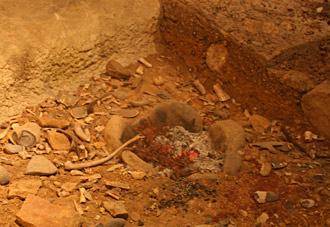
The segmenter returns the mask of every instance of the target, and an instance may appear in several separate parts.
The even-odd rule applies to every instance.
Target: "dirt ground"
[[[329,2],[289,1],[284,3],[275,1],[264,2],[275,11],[268,11],[256,6],[265,1],[234,1],[230,4],[225,1],[201,1],[200,9],[184,6],[191,1],[175,1],[163,0],[163,18],[160,23],[161,36],[158,54],[146,58],[153,66],[145,69],[142,82],[136,88],[132,78],[128,81],[123,81],[118,89],[131,95],[127,100],[110,99],[99,102],[95,107],[95,113],[106,113],[90,115],[95,119],[86,125],[92,135],[92,142],[83,144],[102,158],[105,154],[103,150],[95,147],[95,142],[104,142],[103,134],[98,134],[95,128],[106,124],[113,109],[137,109],[140,113],[136,119],[147,114],[152,107],[168,98],[188,103],[203,116],[205,130],[220,117],[215,114],[218,109],[245,128],[247,142],[241,153],[243,160],[241,170],[237,176],[229,176],[223,173],[218,174],[218,180],[190,180],[184,177],[175,180],[161,176],[148,176],[140,180],[133,179],[129,173],[130,169],[125,165],[111,172],[107,172],[108,168],[122,162],[118,158],[106,164],[82,170],[88,176],[99,173],[102,177],[88,189],[93,199],[81,205],[84,210],[83,218],[84,222],[83,226],[95,226],[99,223],[105,223],[113,218],[103,209],[102,201],[115,200],[106,194],[105,180],[125,182],[130,186],[130,190],[117,190],[120,199],[124,201],[130,217],[125,226],[169,227],[220,226],[258,226],[256,220],[263,213],[267,213],[269,218],[263,226],[330,226],[330,182],[329,139],[306,143],[303,139],[303,133],[308,129],[312,129],[299,106],[302,94],[282,85],[279,81],[279,75],[285,71],[291,69],[308,72],[316,85],[329,78],[329,64],[330,42],[324,27],[329,21]],[[28,176],[23,174],[29,160],[22,160],[18,155],[5,153],[4,145],[9,138],[4,138],[0,145],[2,165],[11,173],[11,182],[23,179],[41,179],[42,185],[37,195],[56,204],[74,207],[73,200],[79,200],[79,190],[74,190],[65,197],[57,196],[58,186],[68,182],[75,183],[80,182],[80,176],[72,176],[60,166],[57,174],[50,177]],[[77,106],[86,107],[86,103],[97,100],[116,88],[107,75],[94,75],[93,79],[87,84],[72,92],[80,98]],[[49,99],[35,107],[30,107],[21,115],[12,118],[20,124],[35,120],[41,113],[46,115],[68,120],[72,123],[77,122],[70,114],[70,109]],[[19,199],[7,199],[8,186],[0,186],[0,214],[7,214],[0,217],[0,226],[16,226],[15,216],[24,202]],[[210,71],[205,62],[205,51],[211,44],[225,42],[230,58],[221,73]],[[240,28],[238,21],[248,24],[249,20],[242,20],[248,15],[255,22],[263,22],[263,18],[271,19],[275,14],[282,21],[268,29],[278,32],[281,36],[268,32],[269,38],[264,32],[256,31],[248,33],[248,28],[254,27],[250,24]],[[245,110],[265,117],[272,123],[270,132],[258,133],[252,128],[244,114]],[[280,196],[278,201],[261,204],[256,202],[252,194],[257,191],[274,191]],[[285,168],[273,169],[268,177],[261,176],[259,171],[264,160],[271,162],[277,160],[288,163]],[[270,151],[251,144],[264,141],[281,141],[289,148],[285,151]],[[215,83],[220,83],[226,92],[237,101],[218,102],[212,88]],[[62,162],[75,159],[76,153],[62,154],[51,153],[45,155],[50,161],[56,158]],[[201,80],[208,93],[202,97],[192,84],[195,79]],[[310,208],[304,208],[300,201],[304,199],[312,199],[316,204]],[[134,108],[131,103],[141,100],[151,100],[150,104]],[[160,76],[166,80],[165,85],[157,86],[153,84],[155,76]],[[231,16],[232,20],[222,18],[221,12],[226,12]],[[311,149],[317,149],[316,157],[311,158]],[[316,13],[315,9],[323,5],[323,13]],[[217,22],[221,20],[225,21],[221,31]],[[7,122],[3,122],[1,131],[5,130]],[[211,12],[214,17],[204,17]],[[136,68],[142,64],[136,63],[132,68]],[[72,133],[72,125],[66,131]],[[297,42],[292,41],[293,36],[297,37]],[[283,26],[287,26],[289,30],[283,30]],[[283,42],[283,47],[277,49]]]

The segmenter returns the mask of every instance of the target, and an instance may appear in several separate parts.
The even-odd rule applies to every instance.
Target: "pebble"
[[[157,76],[153,79],[153,83],[157,86],[161,86],[165,83],[165,79],[161,76]]]
[[[78,119],[83,118],[87,115],[87,112],[85,108],[81,107],[76,107],[72,109],[71,110],[71,116]]]
[[[279,199],[279,195],[277,193],[270,191],[257,191],[254,193],[254,197],[257,202],[261,204],[263,203],[277,201]]]
[[[261,133],[265,133],[266,130],[271,127],[271,122],[266,118],[262,116],[258,115],[254,114],[256,115],[252,115],[249,119],[249,123],[253,126],[252,127],[256,132]]]
[[[266,162],[267,163],[262,163],[262,165],[260,171],[260,175],[266,177],[264,176],[269,176],[270,173],[272,169],[272,165],[270,163]]]
[[[264,212],[257,218],[256,223],[257,225],[260,224],[262,225],[266,223],[269,218],[269,217],[267,213]]]
[[[146,173],[141,171],[131,171],[130,173],[133,179],[138,180],[139,180],[143,179],[146,175]]]
[[[56,101],[59,103],[61,103],[68,107],[75,106],[79,100],[80,99],[76,96],[72,96],[74,95],[69,94],[69,92],[65,91],[59,91],[57,95],[56,96]]]
[[[302,201],[300,202],[303,207],[306,208],[311,208],[315,205],[315,201],[311,199],[302,199],[304,200],[300,200]]]
[[[39,155],[34,155],[28,164],[25,170],[24,174],[29,175],[34,175],[45,176],[52,175],[56,173],[58,169],[57,168],[53,163],[43,156]]]
[[[120,100],[124,100],[128,98],[130,96],[127,92],[121,91],[115,91],[110,93],[116,98]]]
[[[10,175],[9,173],[4,167],[0,166],[0,185],[5,185],[9,183],[10,179]]]
[[[125,226],[126,220],[122,218],[115,218],[105,224],[104,227],[121,227]]]
[[[138,110],[130,109],[122,109],[118,111],[117,114],[123,117],[128,118],[134,118],[139,115],[139,111]]]
[[[140,214],[134,211],[130,214],[130,218],[134,221],[136,221],[140,220],[141,216]]]
[[[142,220],[138,220],[138,226],[144,226],[144,222]]]
[[[118,218],[122,218],[127,219],[128,217],[128,213],[125,206],[125,202],[123,201],[104,201],[103,204],[104,208],[110,213],[112,217]]]
[[[76,170],[71,170],[70,173],[71,176],[84,176],[85,175],[82,171]]]

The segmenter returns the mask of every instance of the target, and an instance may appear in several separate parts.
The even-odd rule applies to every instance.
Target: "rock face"
[[[160,104],[155,107],[151,115],[151,119],[153,120],[155,124],[165,126],[182,126],[187,130],[191,132],[198,132],[202,130],[203,126],[202,119],[199,114],[195,109],[188,105],[180,102],[171,101],[165,102]]]
[[[82,224],[81,217],[80,219],[79,214],[72,209],[68,207],[54,205],[47,201],[39,197],[32,195],[28,195],[20,210],[15,217],[17,217],[16,221],[24,227],[31,227],[29,226],[38,227],[42,227],[46,226],[51,227],[56,227],[60,226],[65,227],[77,227]]]
[[[223,168],[224,172],[230,175],[237,175],[238,172],[241,166],[241,157],[237,151],[245,145],[245,133],[242,127],[232,120],[226,120],[222,121],[219,121],[212,125],[209,130],[209,136],[212,142],[215,149],[220,150],[225,153],[225,159]]]
[[[330,102],[329,104],[330,96],[330,81],[327,80],[317,86],[312,90],[303,96],[301,104],[305,115],[309,120],[316,130],[323,134],[329,138],[330,138]]]
[[[116,60],[124,66],[156,52],[154,40],[160,13],[160,4],[158,0],[136,1],[132,0],[96,1],[91,0],[83,1],[52,1],[42,0],[37,2],[30,0],[22,2],[5,0],[1,2],[0,19],[7,23],[0,23],[1,32],[0,37],[3,41],[0,45],[1,54],[0,59],[0,100],[2,104],[0,108],[0,122],[6,117],[22,110],[23,106],[36,104],[49,95],[54,95],[53,91],[62,88],[69,90],[87,81],[91,75],[90,71],[102,70],[109,58]]]

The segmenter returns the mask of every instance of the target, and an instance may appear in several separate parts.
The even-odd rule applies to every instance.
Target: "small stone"
[[[255,131],[259,133],[265,133],[267,129],[271,127],[271,122],[266,118],[262,116],[258,115],[254,114],[256,115],[252,115],[249,119],[249,122],[252,126]]]
[[[269,218],[269,217],[267,213],[264,212],[257,218],[256,223],[257,225],[260,224],[262,225],[266,223]]]
[[[79,215],[72,209],[68,207],[51,204],[50,202],[39,197],[32,195],[28,195],[21,208],[16,215],[17,219],[16,220],[20,225],[25,226],[33,226],[37,227],[48,226],[57,226],[66,227],[79,226],[82,224],[82,220]]]
[[[276,192],[268,191],[256,191],[254,194],[254,198],[257,202],[261,204],[263,203],[277,201],[279,198],[278,194],[274,193]]]
[[[213,87],[213,89],[215,92],[217,96],[219,101],[221,102],[225,102],[229,100],[230,100],[230,96],[225,92],[219,84],[215,84]]]
[[[72,111],[70,112],[72,117],[79,119],[84,118],[87,114],[87,112],[85,108],[81,107],[76,107],[70,110]]]
[[[154,76],[153,83],[157,86],[161,86],[165,83],[165,79],[161,76],[160,75],[155,77]]]
[[[70,173],[71,176],[85,176],[85,175],[82,171],[76,170],[71,170]]]
[[[311,199],[304,199],[300,201],[301,205],[305,208],[311,208],[315,205],[315,201]]]
[[[144,226],[144,222],[142,220],[138,220],[138,226]]]
[[[121,227],[125,226],[126,220],[122,218],[115,218],[105,224],[104,227]]]
[[[313,133],[310,131],[305,131],[304,134],[304,138],[305,142],[309,143],[313,141]]]
[[[47,130],[47,139],[51,147],[55,150],[70,150],[71,146],[71,144],[69,140],[65,134],[64,136],[64,134],[49,130],[48,132]]]
[[[115,218],[120,218],[127,219],[128,217],[128,213],[126,209],[124,201],[113,201],[115,202],[109,201],[104,201],[103,204],[104,208]]]
[[[38,191],[42,184],[40,180],[34,179],[23,179],[21,180],[13,181],[9,186],[8,198],[10,199],[15,198],[24,199],[30,194],[34,195],[37,194]]]
[[[200,82],[199,80],[195,80],[193,83],[197,90],[203,95],[207,94],[206,93],[206,91],[204,87]]]
[[[56,166],[46,158],[45,157],[40,155],[35,155],[37,156],[33,156],[25,170],[24,174],[27,175],[33,175],[46,176],[55,174],[57,171],[58,170]]]
[[[60,129],[67,128],[70,124],[70,122],[66,120],[51,118],[53,117],[38,117],[36,121],[41,127],[45,127],[62,128]]]
[[[58,103],[62,103],[63,104],[67,107],[75,106],[79,100],[80,99],[76,96],[72,96],[74,95],[69,94],[69,92],[65,91],[59,91],[57,95],[56,96],[56,100]]]
[[[136,221],[140,220],[141,216],[140,214],[134,211],[130,214],[130,218],[134,221]]]
[[[121,91],[115,91],[110,93],[116,98],[120,100],[124,100],[128,98],[130,96],[127,92]]]
[[[308,74],[307,74],[303,72],[295,71],[292,70],[288,72],[281,78],[281,82],[287,86],[290,87],[299,92],[306,92],[314,88],[314,82],[309,78]]]
[[[114,88],[118,88],[122,86],[123,83],[119,80],[117,79],[111,79],[110,81],[110,85],[114,87]]]
[[[138,180],[139,180],[143,179],[146,175],[146,173],[141,171],[131,171],[130,173],[133,179]]]
[[[317,14],[318,13],[322,13],[323,9],[323,7],[319,7],[317,8],[316,9]]]
[[[120,79],[129,79],[133,74],[132,70],[129,67],[125,67],[123,66],[118,62],[114,60],[111,60],[107,63],[106,68],[106,73],[113,78]]]
[[[248,212],[244,210],[240,209],[239,212],[240,215],[244,217],[247,217],[248,216]]]
[[[270,163],[266,162],[267,163],[262,163],[262,165],[260,171],[260,175],[266,177],[264,176],[269,176],[270,173],[272,169],[272,165]]]
[[[207,65],[212,71],[221,72],[221,71],[223,67],[226,63],[229,55],[226,46],[223,44],[213,44],[209,46],[206,52],[206,63]]]
[[[139,66],[136,70],[136,73],[140,75],[143,75],[144,73],[144,67],[143,66]]]
[[[154,173],[156,172],[154,168],[149,164],[144,161],[131,151],[126,150],[122,152],[121,157],[121,158],[125,164],[129,165],[130,167],[139,171]]]
[[[10,175],[9,173],[4,167],[0,166],[0,185],[5,185],[9,183],[10,179]]]
[[[228,118],[228,114],[225,112],[217,108],[217,109],[214,110],[213,114],[223,120],[229,119]]]

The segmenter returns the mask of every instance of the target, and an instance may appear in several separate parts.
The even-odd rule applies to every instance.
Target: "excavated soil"
[[[267,213],[269,218],[263,226],[330,226],[329,206],[330,186],[329,140],[324,140],[307,143],[303,140],[303,133],[311,127],[301,110],[300,101],[302,94],[296,92],[280,83],[279,78],[282,72],[291,69],[308,72],[316,85],[329,78],[329,37],[323,38],[292,47],[285,44],[280,53],[270,54],[282,40],[272,36],[273,41],[262,50],[261,45],[245,44],[239,34],[231,36],[227,31],[230,27],[230,22],[219,31],[217,21],[205,16],[206,8],[186,7],[184,1],[175,1],[163,0],[163,17],[160,24],[161,37],[158,54],[146,58],[153,66],[149,68],[145,67],[142,83],[134,86],[135,80],[123,81],[118,89],[107,75],[95,75],[89,83],[72,92],[79,98],[78,106],[86,107],[89,102],[98,100],[90,123],[82,123],[84,119],[77,121],[87,126],[92,135],[90,143],[81,142],[91,151],[96,152],[97,158],[106,155],[96,142],[104,142],[103,134],[94,130],[99,126],[105,126],[114,109],[137,109],[140,113],[133,121],[148,114],[152,107],[167,99],[171,99],[185,102],[195,108],[202,115],[205,131],[215,121],[227,118],[234,120],[244,128],[246,133],[246,144],[240,153],[242,157],[242,166],[238,176],[229,176],[221,172],[217,180],[193,180],[183,177],[174,179],[164,176],[147,176],[140,180],[133,179],[128,166],[124,165],[110,172],[106,170],[117,164],[122,164],[121,160],[117,158],[103,165],[82,170],[85,175],[101,174],[101,178],[87,189],[91,194],[93,199],[82,204],[84,226],[95,226],[99,223],[105,223],[113,218],[103,209],[102,201],[115,200],[108,196],[105,181],[119,181],[130,185],[130,190],[114,190],[124,202],[130,216],[125,226],[193,227],[198,226],[258,226],[257,219],[262,213]],[[73,200],[79,201],[79,190],[74,190],[64,197],[56,194],[64,183],[77,183],[81,181],[79,176],[73,176],[60,165],[58,174],[50,177],[28,176],[23,174],[29,160],[22,159],[18,155],[5,153],[4,144],[8,141],[7,137],[1,140],[1,164],[11,173],[11,182],[23,179],[40,179],[43,183],[37,195],[56,204],[74,207]],[[17,122],[21,124],[36,120],[36,116],[45,115],[68,120],[73,124],[76,120],[70,114],[70,109],[50,99],[36,106],[27,108],[22,115],[17,116],[2,124],[2,132],[10,123]],[[9,185],[0,186],[0,213],[5,214],[0,217],[0,226],[18,226],[15,222],[15,216],[23,204],[22,199],[7,199]],[[220,73],[211,71],[205,62],[207,48],[214,43],[225,43],[230,56],[226,65]],[[329,6],[327,2],[321,3],[313,2],[304,5],[306,11],[301,17],[326,23],[329,19]],[[263,133],[256,132],[249,122],[246,112],[265,116],[271,123],[271,130]],[[256,202],[252,194],[257,191],[273,191],[279,195],[279,200],[262,204]],[[279,161],[288,163],[286,167],[272,170],[269,176],[261,176],[259,172],[261,165],[265,161],[269,163]],[[220,83],[224,89],[236,101],[218,102],[212,88],[215,83]],[[53,151],[44,155],[50,160],[56,159],[63,163],[77,158],[75,152],[55,154]],[[252,145],[256,142],[281,141],[287,149],[272,150]],[[124,101],[112,97],[102,100],[104,96],[116,89],[131,95]],[[208,94],[202,97],[192,84],[197,78],[203,83]],[[312,199],[316,204],[310,208],[304,208],[300,202],[304,199]],[[162,76],[166,81],[165,85],[155,86],[153,82],[155,76]],[[132,101],[148,100],[148,104],[138,107],[132,107]],[[305,27],[296,25],[296,35],[305,35]],[[283,8],[281,19],[297,8]],[[314,13],[314,9],[323,5],[323,12],[319,14]],[[325,34],[322,29],[311,27],[317,30],[317,34]],[[213,15],[219,15],[223,8],[219,7]],[[73,127],[69,126],[67,132],[73,134]],[[255,16],[255,20],[262,22],[262,17]],[[251,15],[260,11],[247,10]],[[40,144],[46,144],[45,134]],[[137,63],[131,67],[136,68],[143,64]],[[240,1],[243,8],[248,3]],[[312,155],[311,150],[316,150],[316,156]],[[234,23],[232,28],[241,29]],[[223,117],[219,117],[219,109]],[[34,150],[27,152],[32,155]]]

